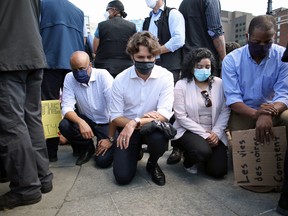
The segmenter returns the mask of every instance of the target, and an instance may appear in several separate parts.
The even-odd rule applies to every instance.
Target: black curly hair
[[[193,80],[194,76],[194,68],[197,63],[198,63],[203,59],[209,59],[211,63],[211,74],[214,74],[215,71],[216,73],[216,64],[215,59],[212,53],[209,49],[205,48],[195,48],[185,55],[183,62],[182,67],[181,79],[186,78],[187,78],[187,82],[191,82]],[[212,88],[212,84],[214,80],[214,76],[212,75],[208,78],[209,87],[210,89]]]

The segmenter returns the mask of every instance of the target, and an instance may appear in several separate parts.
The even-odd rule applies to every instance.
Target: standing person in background
[[[179,10],[183,15],[185,19],[186,37],[185,44],[183,50],[183,55],[184,55],[194,48],[208,48],[212,52],[215,57],[216,63],[216,70],[213,75],[220,77],[221,67],[221,62],[224,58],[226,54],[225,47],[225,42],[224,33],[221,21],[221,6],[219,0],[183,0],[179,6]]]
[[[59,99],[60,95],[60,89],[62,89],[65,76],[71,69],[69,62],[71,54],[75,51],[79,50],[84,51],[84,43],[86,36],[86,28],[84,24],[84,13],[76,6],[67,0],[41,0],[41,16],[40,29],[44,50],[47,60],[48,67],[44,69],[44,73],[42,85],[42,100],[52,100]],[[46,141],[50,163],[58,160],[57,154],[59,141],[59,137],[55,138],[48,138]]]
[[[0,196],[0,211],[13,208],[19,206],[37,203],[42,199],[42,193],[49,193],[53,187],[52,183],[53,175],[49,170],[49,164],[47,151],[41,117],[41,85],[43,74],[43,69],[46,65],[45,55],[44,54],[39,31],[40,0],[28,0],[24,1],[8,0],[1,0],[0,5],[0,15],[1,19],[0,30],[0,95],[0,156],[10,182],[10,191]],[[10,32],[8,36],[2,32]]]
[[[224,34],[221,22],[221,9],[219,0],[183,0],[179,7],[179,11],[183,14],[185,21],[185,44],[183,48],[183,58],[188,53],[194,48],[208,48],[213,54],[216,60],[216,69],[212,75],[220,77],[221,66],[220,68],[221,62],[226,55],[225,48],[225,43]],[[173,164],[178,163],[181,159],[181,151],[177,148],[173,146],[173,150],[167,160],[167,164]]]
[[[174,84],[178,81],[180,76],[182,53],[182,48],[184,44],[185,40],[185,22],[183,17],[181,13],[176,9],[167,7],[164,0],[146,0],[147,6],[153,10],[150,13],[149,17],[145,18],[142,29],[151,32],[154,36],[158,38],[161,46],[157,53],[156,61],[156,65],[160,65],[168,70],[173,73],[174,79]]]
[[[121,1],[117,0],[109,2],[106,8],[106,12],[104,16],[107,20],[99,23],[97,28],[95,34],[93,45],[93,51],[95,54],[95,61],[94,66],[97,68],[107,69],[114,78],[121,72],[125,69],[131,66],[133,63],[129,55],[125,52],[128,40],[136,31],[136,25],[133,23],[123,19],[127,16],[126,12],[124,10],[124,6]]]

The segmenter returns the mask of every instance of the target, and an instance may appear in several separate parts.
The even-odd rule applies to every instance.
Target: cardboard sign
[[[60,102],[59,100],[45,100],[47,101],[42,101],[42,122],[44,130],[45,138],[50,138],[56,137],[60,136],[58,134],[59,129],[58,128],[59,124],[62,119],[61,111]]]
[[[232,152],[233,158],[234,178],[234,182],[236,185],[247,186],[282,186],[284,178],[284,162],[286,149],[287,147],[285,126],[280,127],[273,127],[274,136],[273,140],[270,136],[270,143],[266,143],[262,145],[256,142],[255,135],[255,129],[236,131],[232,131]]]

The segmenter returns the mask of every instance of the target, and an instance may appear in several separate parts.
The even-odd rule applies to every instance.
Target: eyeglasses
[[[203,91],[201,91],[201,95],[204,97],[205,101],[205,106],[207,107],[211,107],[212,106],[212,102],[209,96],[209,93],[205,90]]]

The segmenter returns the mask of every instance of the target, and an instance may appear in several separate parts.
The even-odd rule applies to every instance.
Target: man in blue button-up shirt
[[[288,103],[288,64],[281,61],[281,58],[284,52],[284,48],[273,43],[273,39],[275,32],[275,20],[272,16],[265,15],[256,17],[250,22],[247,38],[248,44],[241,48],[235,50],[225,57],[222,66],[222,71],[224,92],[227,99],[226,103],[232,110],[228,125],[230,130],[243,130],[256,128],[256,138],[258,142],[263,143],[269,140],[273,133],[272,127],[282,125],[286,126],[286,135],[288,130],[288,113],[287,109]],[[288,168],[288,161],[286,158],[285,167],[285,181],[282,194],[286,194],[286,207],[288,211],[288,186],[287,182]]]
[[[227,105],[232,107],[232,113],[230,120],[230,127],[232,130],[237,129],[249,129],[241,127],[248,125],[247,122],[242,126],[234,123],[234,114],[238,116],[246,116],[247,120],[254,122],[254,128],[256,125],[256,138],[262,143],[266,137],[266,132],[272,133],[271,127],[273,126],[272,121],[275,118],[281,117],[282,112],[287,109],[288,101],[288,64],[281,62],[281,57],[285,49],[273,43],[273,37],[275,32],[274,27],[274,18],[269,16],[258,16],[251,21],[249,28],[249,32],[247,35],[248,44],[245,46],[234,51],[225,57],[222,67],[224,92],[227,99]]]

